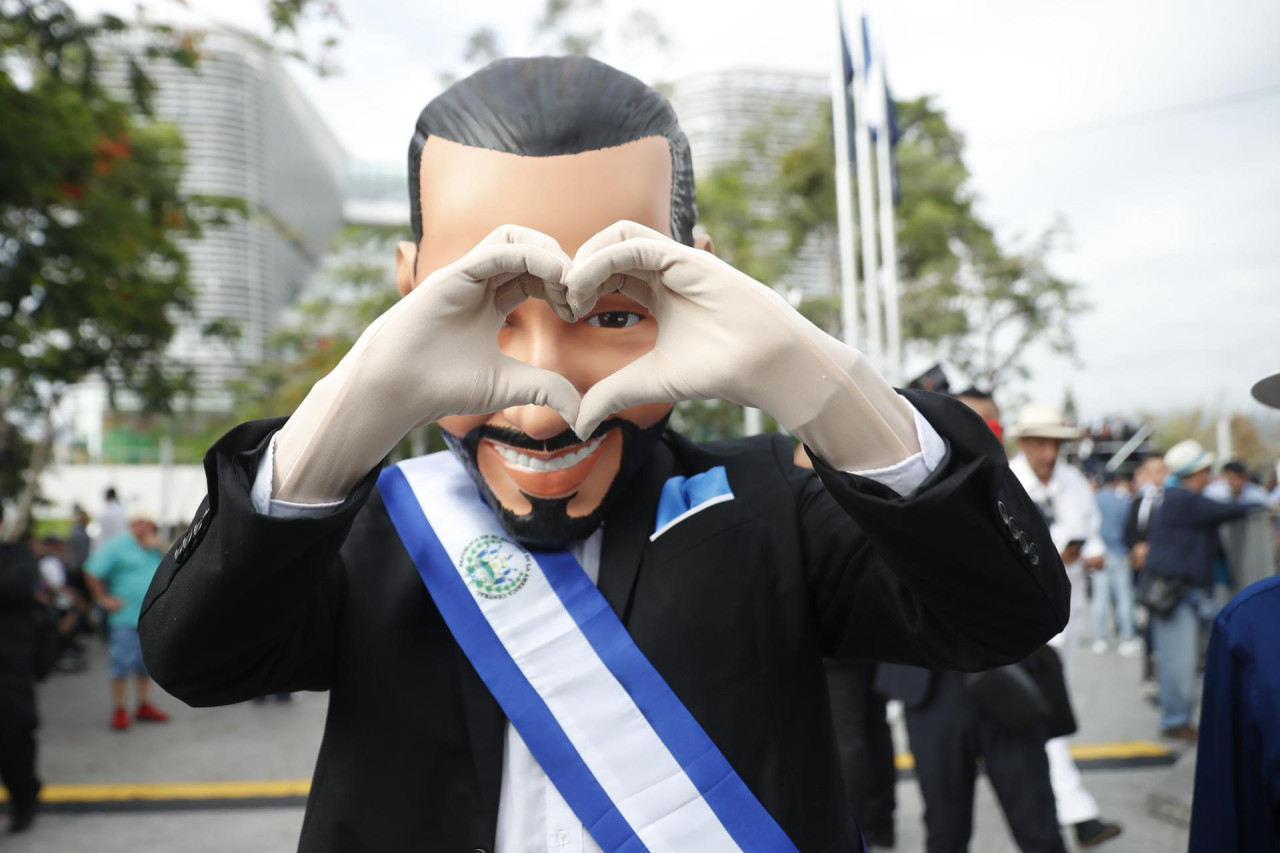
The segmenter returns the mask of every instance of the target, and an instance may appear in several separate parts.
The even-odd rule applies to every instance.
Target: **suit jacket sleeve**
[[[919,665],[934,669],[979,670],[1020,660],[1061,631],[1067,621],[1070,584],[1042,516],[1010,470],[1002,447],[983,421],[961,403],[941,395],[907,391],[905,395],[948,443],[948,456],[919,490],[903,499],[873,481],[834,470],[811,453],[821,483],[810,476],[797,491],[807,579],[827,655]]]
[[[166,554],[145,598],[139,625],[145,661],[153,678],[170,693],[193,705],[229,704],[265,694],[305,689],[320,690],[329,688],[339,623],[345,598],[346,576],[339,552],[357,513],[375,486],[375,469],[334,512],[318,517],[283,519],[259,514],[253,508],[249,494],[260,453],[284,419],[250,422],[233,429],[210,449],[204,460],[208,493],[186,535]]]
[[[1244,516],[1256,510],[1256,506],[1248,504],[1232,504],[1219,502],[1200,494],[1188,493],[1185,500],[1173,503],[1170,521],[1179,525],[1212,527]]]

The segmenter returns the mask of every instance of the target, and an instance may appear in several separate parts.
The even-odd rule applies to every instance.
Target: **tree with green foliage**
[[[192,296],[184,242],[246,210],[240,200],[190,194],[183,190],[184,144],[177,127],[155,120],[152,107],[155,86],[144,71],[145,61],[169,61],[194,70],[199,60],[198,36],[159,24],[138,24],[146,36],[136,53],[123,50],[128,92],[112,92],[99,80],[102,41],[130,27],[116,15],[81,21],[62,0],[0,0],[0,483],[19,498],[11,533],[25,526],[53,437],[51,414],[67,387],[94,376],[103,379],[111,391],[127,387],[142,408],[163,413],[191,386],[191,372],[164,356],[178,320],[192,310]],[[277,28],[287,28],[314,3],[270,1]]]
[[[1053,351],[1070,357],[1075,352],[1068,321],[1087,308],[1079,296],[1079,286],[1052,274],[1046,261],[1062,232],[1055,227],[1027,247],[1002,247],[992,227],[979,217],[969,172],[963,160],[964,140],[928,96],[896,103],[901,138],[896,149],[900,195],[896,216],[903,336],[947,359],[974,381],[992,389],[1027,375],[1026,356],[1033,343],[1046,344]],[[816,233],[835,247],[836,217],[833,138],[829,106],[808,140],[782,156],[775,188],[779,215],[772,227],[786,232],[793,253]],[[801,306],[801,310],[830,331],[838,327],[839,297],[833,294]]]
[[[268,339],[266,356],[256,364],[245,365],[246,375],[234,387],[236,403],[229,418],[206,429],[201,447],[207,447],[216,436],[235,424],[250,420],[273,417],[293,412],[316,383],[332,371],[368,326],[399,299],[394,277],[386,264],[373,259],[392,258],[397,241],[411,239],[408,227],[357,225],[345,227],[335,239],[335,256],[356,258],[325,272],[326,288],[310,295],[291,308],[282,322]],[[434,425],[411,433],[391,455],[393,460],[445,447]]]

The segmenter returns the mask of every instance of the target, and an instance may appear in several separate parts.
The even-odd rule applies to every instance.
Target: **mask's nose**
[[[574,359],[570,357],[571,342],[567,335],[570,325],[555,315],[545,303],[529,300],[517,309],[521,312],[518,328],[503,344],[503,354],[544,370],[562,375],[575,385],[580,395],[586,390],[573,368]],[[511,424],[536,440],[546,440],[569,430],[571,426],[555,410],[545,406],[523,405],[506,408],[502,414]]]

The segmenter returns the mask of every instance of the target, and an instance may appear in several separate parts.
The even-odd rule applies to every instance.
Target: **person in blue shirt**
[[[1107,652],[1109,634],[1108,613],[1114,601],[1118,653],[1127,657],[1135,655],[1141,650],[1141,643],[1134,636],[1133,579],[1128,560],[1128,549],[1125,543],[1125,527],[1132,500],[1130,475],[1116,474],[1095,495],[1101,520],[1100,535],[1106,547],[1103,568],[1090,574],[1094,630],[1094,652],[1101,653]]]
[[[134,676],[138,704],[133,718],[140,722],[166,722],[169,716],[149,702],[150,679],[143,660],[137,627],[144,597],[163,556],[163,552],[153,515],[148,511],[135,509],[129,516],[130,531],[104,542],[85,564],[86,579],[95,601],[108,615],[109,639],[109,665],[114,703],[111,727],[121,732],[130,727],[130,717],[126,710],[128,678]]]
[[[1259,853],[1280,850],[1280,653],[1280,577],[1272,577],[1248,586],[1225,607],[1214,622],[1206,660],[1200,737],[1191,821],[1189,853],[1228,851]],[[1256,383],[1252,395],[1264,404],[1280,410],[1280,373]]]
[[[1219,503],[1201,494],[1209,480],[1215,455],[1193,440],[1187,440],[1172,447],[1164,458],[1170,474],[1160,509],[1153,514],[1149,530],[1149,547],[1144,572],[1181,584],[1181,595],[1170,612],[1153,614],[1153,637],[1157,659],[1157,679],[1159,687],[1161,733],[1163,737],[1194,741],[1198,734],[1191,722],[1201,620],[1212,617],[1214,566],[1219,547],[1218,525],[1249,513],[1254,507]]]

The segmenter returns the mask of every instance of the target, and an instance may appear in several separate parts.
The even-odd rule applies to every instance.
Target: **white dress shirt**
[[[528,748],[513,725],[509,722],[505,726],[503,764],[501,777],[495,853],[602,853]],[[915,491],[940,464],[946,454],[946,444],[930,424],[913,408],[921,451],[892,466],[856,473],[890,487],[903,496]],[[320,516],[343,503],[297,504],[271,499],[275,438],[274,434],[262,458],[251,490],[251,500],[257,513],[278,517]],[[603,529],[598,529],[587,538],[572,545],[570,550],[594,584],[598,581]]]
[[[1065,567],[1071,586],[1071,608],[1067,625],[1062,632],[1049,641],[1050,645],[1060,649],[1071,647],[1076,629],[1087,608],[1087,575],[1083,560],[1106,555],[1106,546],[1101,537],[1101,516],[1092,490],[1085,476],[1079,469],[1060,461],[1056,463],[1048,483],[1042,482],[1032,469],[1024,455],[1020,454],[1010,462],[1010,468],[1031,498],[1045,512],[1054,546],[1061,552],[1074,540],[1083,540],[1084,544],[1077,560]]]

